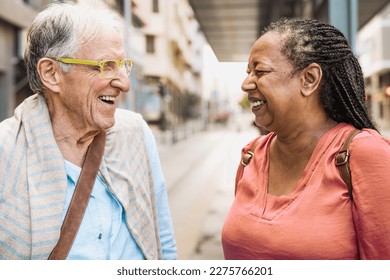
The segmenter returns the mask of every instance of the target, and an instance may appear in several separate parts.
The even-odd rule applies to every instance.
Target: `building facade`
[[[137,2],[138,9],[141,18],[148,19],[142,29],[145,37],[145,54],[143,68],[146,89],[144,93],[148,98],[143,112],[146,120],[152,123],[158,123],[163,129],[180,125],[190,119],[199,117],[201,108],[201,78],[203,47],[205,43],[205,39],[191,8],[187,0],[146,0]]]
[[[13,115],[14,108],[26,97],[31,94],[25,73],[23,62],[23,55],[25,43],[25,31],[36,15],[38,10],[47,5],[48,0],[1,0],[0,17],[0,121]]]
[[[194,16],[192,9],[187,0],[75,0],[79,1],[102,1],[123,16],[125,27],[125,45],[128,58],[135,62],[131,76],[131,87],[130,92],[123,95],[118,106],[141,113],[148,122],[159,124],[162,129],[180,125],[190,119],[200,117],[200,111],[202,83],[201,77],[203,48],[205,39]],[[0,121],[12,115],[15,107],[28,96],[32,94],[28,84],[23,62],[23,54],[26,36],[26,30],[38,12],[49,4],[51,0],[2,0],[0,14]]]
[[[357,41],[357,53],[362,69],[365,78],[365,82],[368,104],[373,117],[377,123],[380,129],[386,130],[390,129],[390,47],[390,3],[375,16],[358,32]]]

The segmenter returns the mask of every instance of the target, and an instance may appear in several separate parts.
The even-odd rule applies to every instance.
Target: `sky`
[[[209,98],[213,90],[218,90],[221,98],[228,99],[232,103],[238,103],[244,95],[241,89],[242,82],[246,76],[246,72],[247,62],[219,62],[214,53],[209,45],[204,46],[203,77],[203,94],[205,98]]]

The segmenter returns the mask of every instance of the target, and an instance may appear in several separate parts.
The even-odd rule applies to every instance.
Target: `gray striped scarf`
[[[0,123],[0,259],[46,259],[57,242],[62,221],[67,182],[64,159],[55,141],[45,100],[42,95],[32,95],[16,108],[14,116]],[[145,147],[142,126],[142,119],[138,114],[128,111],[117,109],[115,126],[108,130],[104,157],[99,172],[114,195],[121,203],[125,210],[127,225],[132,235],[147,259],[156,259],[161,258],[161,248],[158,227],[154,191],[149,161]]]

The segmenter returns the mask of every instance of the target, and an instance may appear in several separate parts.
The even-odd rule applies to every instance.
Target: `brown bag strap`
[[[350,156],[349,147],[352,140],[360,131],[361,130],[356,129],[352,131],[351,131],[344,143],[341,149],[337,155],[335,161],[336,165],[338,168],[341,176],[343,180],[346,184],[348,188],[348,193],[351,200],[353,199],[352,194],[352,182],[349,164],[349,158]]]
[[[239,181],[242,177],[243,175],[244,169],[250,162],[254,155],[254,151],[260,142],[260,141],[262,137],[259,137],[252,146],[251,149],[241,156],[241,164],[238,168],[236,175],[235,182],[235,194],[237,190],[237,185]]]
[[[261,137],[259,137],[253,145],[250,150],[243,154],[241,159],[241,163],[244,167],[248,165],[253,157],[254,155],[254,151],[259,143],[261,139]]]
[[[106,135],[105,131],[101,131],[94,139],[88,148],[86,155],[78,181],[67,212],[62,225],[59,239],[56,245],[52,251],[48,259],[51,260],[65,260],[71,248],[79,228],[89,201],[90,196],[103,155],[104,151]]]

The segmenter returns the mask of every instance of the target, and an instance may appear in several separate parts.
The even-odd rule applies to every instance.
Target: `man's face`
[[[61,90],[59,94],[59,98],[55,99],[56,115],[61,114],[66,115],[61,119],[70,121],[73,125],[80,129],[95,130],[107,129],[113,126],[115,122],[114,114],[116,109],[117,97],[122,93],[129,91],[130,85],[129,79],[124,70],[119,68],[115,76],[108,79],[102,77],[100,67],[87,65],[73,65],[69,72],[60,72],[63,78],[61,84]],[[100,33],[98,37],[82,46],[80,50],[76,53],[75,58],[80,59],[99,61],[104,60],[124,60],[125,54],[122,38],[118,33],[112,30]]]

